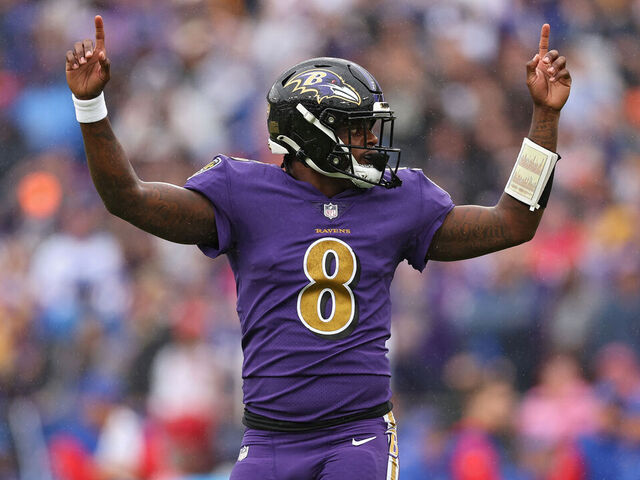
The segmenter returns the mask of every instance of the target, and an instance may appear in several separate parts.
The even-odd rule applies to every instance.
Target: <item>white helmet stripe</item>
[[[333,140],[337,142],[340,141],[334,133],[334,132],[325,126],[305,107],[301,103],[297,103],[296,109],[302,114],[306,121],[322,131],[327,135]]]
[[[268,143],[270,151],[274,154],[288,154],[289,152],[285,147],[277,143],[270,139],[269,138]],[[286,137],[281,135],[277,137],[277,139],[291,145],[287,140],[291,140]],[[292,140],[290,141],[295,144]]]

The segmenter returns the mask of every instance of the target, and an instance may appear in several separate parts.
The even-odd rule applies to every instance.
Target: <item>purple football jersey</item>
[[[421,272],[426,264],[425,257],[433,236],[453,206],[449,195],[429,180],[419,170],[403,169],[398,173],[403,182],[400,188],[349,189],[329,199],[307,182],[295,179],[275,165],[219,156],[187,181],[186,187],[204,194],[214,204],[219,246],[199,245],[204,253],[213,258],[226,253],[235,276],[238,297],[237,308],[242,331],[244,404],[251,412],[277,420],[307,422],[340,417],[381,404],[390,399],[390,370],[386,342],[390,335],[390,285],[397,265],[404,259]]]

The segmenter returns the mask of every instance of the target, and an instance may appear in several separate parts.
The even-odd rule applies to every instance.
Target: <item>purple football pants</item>
[[[278,432],[250,429],[245,432],[239,456],[229,480],[398,480],[398,452],[396,427],[392,412],[381,418],[357,421],[337,426],[309,432],[296,433]]]

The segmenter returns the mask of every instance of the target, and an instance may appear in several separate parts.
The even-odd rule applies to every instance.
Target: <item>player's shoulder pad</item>
[[[232,161],[249,163],[269,167],[277,167],[275,164],[267,163],[256,160],[249,159],[238,157],[225,157],[229,160]]]
[[[229,158],[223,155],[217,155],[214,159],[189,177],[188,177],[187,181],[205,172],[222,164],[222,163],[225,159]]]
[[[414,175],[419,175],[421,174],[425,176],[424,172],[421,168],[409,167],[402,167],[398,168],[398,175],[403,174],[407,176]]]
[[[422,180],[426,180],[437,187],[442,188],[435,182],[425,174],[421,168],[407,167],[400,167],[397,174],[403,178],[414,178]]]
[[[190,179],[207,171],[225,164],[232,167],[237,166],[243,169],[242,165],[251,166],[248,168],[253,168],[270,167],[280,169],[276,165],[238,157],[232,157],[220,154],[216,156],[213,160],[189,177]]]
[[[244,169],[250,169],[255,172],[257,168],[258,169],[264,169],[269,170],[274,168],[279,171],[281,171],[281,168],[275,164],[262,162],[257,160],[253,160],[239,157],[227,157],[228,164],[231,168]]]

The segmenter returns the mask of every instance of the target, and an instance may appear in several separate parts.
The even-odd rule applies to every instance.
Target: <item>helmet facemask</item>
[[[395,118],[385,102],[376,102],[372,111],[347,111],[335,109],[325,109],[318,118],[300,103],[296,107],[296,113],[306,125],[302,125],[298,122],[299,127],[293,135],[293,139],[283,135],[278,136],[278,141],[287,145],[291,153],[308,166],[321,174],[336,178],[347,178],[360,188],[370,188],[377,185],[390,189],[401,185],[401,181],[397,175],[401,151],[392,145],[393,129]],[[360,164],[356,159],[362,150],[368,151],[360,157],[365,161]],[[273,153],[285,153],[273,149],[280,146],[270,141]],[[386,179],[384,173],[388,168],[389,174]]]
[[[391,188],[398,187],[402,183],[396,175],[400,160],[400,149],[394,149],[392,143],[395,118],[385,102],[374,106],[374,112],[352,112],[348,113],[340,126],[336,129],[335,134],[338,140],[333,153],[337,155],[343,152],[343,157],[348,157],[349,161],[345,169],[341,163],[332,166],[341,173],[348,176],[357,187],[364,188],[369,188],[375,185]],[[384,177],[385,169],[389,170],[389,178]],[[358,162],[355,158],[361,158],[362,163]]]

